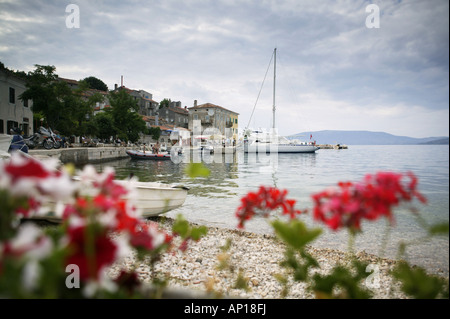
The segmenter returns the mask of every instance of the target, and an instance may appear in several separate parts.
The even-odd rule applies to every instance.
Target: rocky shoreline
[[[284,244],[273,236],[253,233],[243,231],[209,227],[208,234],[199,241],[191,243],[186,253],[178,252],[164,254],[156,264],[154,271],[168,278],[168,287],[172,289],[180,289],[200,293],[213,293],[215,296],[229,298],[272,299],[310,299],[315,298],[314,293],[307,290],[304,283],[288,283],[289,289],[287,295],[282,296],[283,287],[274,276],[286,272],[279,264],[284,255]],[[398,261],[382,258],[362,252],[357,254],[358,259],[377,266],[376,281],[368,282],[375,299],[405,299],[409,297],[401,292],[399,284],[389,274]],[[318,271],[322,274],[329,272],[336,264],[349,262],[348,254],[339,250],[309,247],[308,252],[317,259],[321,267]],[[115,265],[108,270],[108,274],[113,278],[118,275],[120,267],[131,269],[135,262],[133,256],[129,256],[119,264]],[[151,268],[145,264],[135,266],[140,279],[144,282],[150,282],[151,276]],[[233,288],[239,274],[247,281],[247,290]],[[169,217],[155,220],[163,229],[170,230],[172,221]],[[224,252],[222,248],[229,243],[229,250]],[[218,267],[221,263],[227,265],[223,270]]]

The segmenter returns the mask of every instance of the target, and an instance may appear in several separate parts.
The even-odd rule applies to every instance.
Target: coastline
[[[154,271],[168,279],[168,288],[199,294],[212,294],[224,298],[275,299],[315,299],[314,293],[307,290],[305,283],[295,283],[288,281],[289,291],[286,296],[282,296],[283,287],[274,276],[278,274],[283,274],[287,271],[278,264],[284,257],[285,245],[274,236],[208,226],[208,234],[197,242],[191,242],[186,253],[178,252],[164,254],[156,264]],[[367,283],[371,289],[374,299],[408,299],[409,297],[400,290],[400,285],[388,273],[397,265],[398,261],[383,258],[360,251],[356,256],[358,260],[367,262],[376,266],[376,280]],[[327,274],[336,264],[344,264],[349,262],[349,254],[335,249],[309,247],[308,251],[319,263],[321,268],[315,271],[321,274]],[[134,256],[128,256],[124,260],[108,269],[108,275],[113,278],[118,275],[119,266],[132,270],[133,264],[140,280],[146,283],[151,281],[151,267],[145,264],[134,265]],[[171,230],[172,219],[164,217],[151,219],[165,230]],[[248,291],[233,288],[239,273],[247,282]],[[225,252],[220,248],[227,244],[227,240],[231,240],[229,251]],[[226,261],[228,266],[221,270],[217,267],[221,261]]]

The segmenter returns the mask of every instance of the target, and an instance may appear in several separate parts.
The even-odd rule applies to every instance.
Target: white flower
[[[157,226],[155,225],[149,225],[148,229],[148,233],[149,233],[153,240],[152,242],[152,246],[156,248],[163,244],[164,244],[166,236],[165,235],[165,234],[158,230]]]
[[[107,212],[99,214],[96,215],[96,218],[99,223],[104,226],[108,228],[115,228],[116,224],[117,226],[116,210],[113,208],[112,208],[107,211]]]
[[[116,245],[117,249],[116,256],[116,260],[118,260],[123,259],[132,255],[133,251],[133,250],[129,243],[129,235],[124,232],[119,234],[113,239]]]
[[[19,251],[25,248],[28,248],[34,244],[40,236],[44,235],[43,234],[42,230],[37,226],[31,223],[24,223],[19,229],[15,237],[11,241],[11,249]]]
[[[25,223],[19,228],[18,232],[15,237],[11,241],[11,249],[14,251],[23,252],[26,259],[37,260],[43,259],[51,254],[53,248],[53,244],[50,238],[46,237],[42,231],[39,227],[31,223]]]
[[[111,279],[108,275],[106,269],[102,269],[100,273],[100,279],[97,281],[92,280],[88,280],[82,289],[82,293],[84,297],[89,298],[90,298],[94,297],[98,290],[104,289],[105,290],[111,292],[115,292],[119,289],[118,288],[117,284],[111,280]]]
[[[64,200],[69,198],[73,195],[76,188],[75,184],[67,174],[63,174],[60,176],[55,176],[49,177],[39,182],[39,188],[42,192],[50,197],[55,200]]]
[[[37,287],[38,281],[42,271],[38,262],[38,261],[34,260],[32,261],[27,262],[23,270],[22,277],[22,285],[23,287],[26,291],[30,291]]]

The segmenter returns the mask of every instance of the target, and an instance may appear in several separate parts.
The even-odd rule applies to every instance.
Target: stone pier
[[[126,154],[126,150],[131,148],[125,147],[79,147],[75,148],[66,148],[46,150],[45,149],[29,150],[29,154],[36,158],[55,157],[60,160],[63,164],[70,163],[77,165],[82,165],[90,163],[100,163],[130,157]]]

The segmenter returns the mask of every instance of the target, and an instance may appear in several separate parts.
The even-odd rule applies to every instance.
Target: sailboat
[[[293,142],[284,137],[277,134],[275,118],[276,104],[275,100],[276,96],[275,94],[276,82],[276,47],[273,52],[274,64],[273,93],[273,122],[271,130],[268,133],[261,130],[251,130],[247,128],[244,132],[244,153],[251,153],[263,152],[268,153],[316,153],[314,152],[320,148],[315,145],[315,142],[311,143],[301,142]]]

